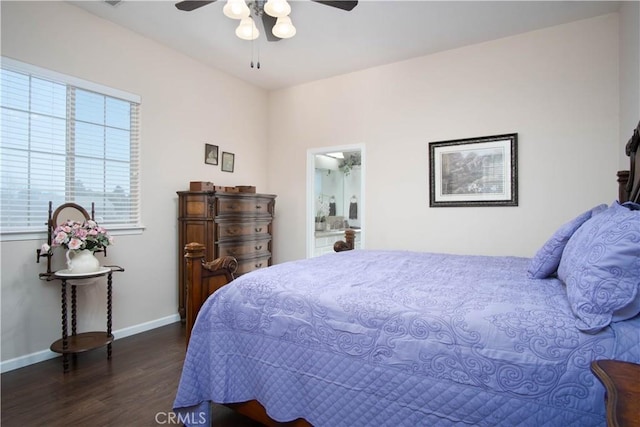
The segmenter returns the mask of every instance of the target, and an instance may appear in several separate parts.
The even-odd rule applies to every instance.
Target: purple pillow
[[[537,252],[531,261],[528,268],[528,277],[535,279],[544,279],[549,277],[556,272],[560,262],[564,248],[571,237],[579,227],[594,215],[606,210],[607,205],[601,204],[579,215],[559,228]]]
[[[558,270],[558,276],[566,285],[568,299],[572,310],[577,319],[576,326],[582,331],[594,333],[607,326],[613,321],[620,321],[636,316],[640,311],[640,297],[638,289],[640,285],[640,212],[638,204],[630,203],[621,205],[615,201],[608,209],[583,224],[572,236],[564,249]]]

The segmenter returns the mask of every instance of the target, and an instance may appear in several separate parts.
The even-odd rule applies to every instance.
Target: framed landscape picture
[[[445,141],[429,142],[430,181],[430,207],[496,206],[518,206],[517,165],[517,133]]]

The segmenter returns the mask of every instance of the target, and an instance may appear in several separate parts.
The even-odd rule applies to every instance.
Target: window
[[[76,202],[88,210],[94,202],[96,219],[110,230],[140,228],[139,135],[139,97],[8,59],[2,58],[0,73],[1,98],[0,173],[0,228],[4,239],[7,235],[44,231],[50,200],[54,208],[66,202]]]

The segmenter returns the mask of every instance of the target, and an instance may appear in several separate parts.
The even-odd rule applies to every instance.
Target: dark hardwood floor
[[[63,374],[61,357],[5,373],[1,375],[1,423],[2,427],[19,426],[141,426],[176,425],[177,421],[169,416],[178,385],[185,353],[184,327],[180,322],[118,340],[113,343],[112,359],[108,362],[105,347],[78,355],[76,363],[72,363],[70,372]],[[212,426],[231,427],[254,427],[261,426],[223,406],[214,405]]]

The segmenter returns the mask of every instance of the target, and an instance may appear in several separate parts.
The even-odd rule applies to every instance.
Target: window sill
[[[10,232],[4,231],[0,233],[0,242],[13,241],[43,240],[46,241],[47,237],[47,233],[45,229],[41,231],[20,231]],[[144,224],[137,226],[114,228],[106,227],[109,234],[113,236],[134,235],[142,234],[145,228]]]

